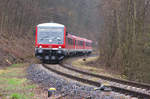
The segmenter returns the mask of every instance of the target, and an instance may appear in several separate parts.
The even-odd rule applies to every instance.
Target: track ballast
[[[131,86],[135,83],[134,86],[135,84],[134,88],[136,86],[140,86],[137,88],[141,87],[139,88],[143,88],[143,90],[146,90],[149,88],[149,85],[144,84],[140,84],[135,82],[131,82],[131,85],[130,84],[130,82],[129,81],[119,80],[121,79],[114,80],[117,78],[112,78],[108,77],[108,78],[104,76],[91,73],[77,69],[72,67],[72,66],[65,64],[61,64],[58,66],[60,66],[67,69],[77,72],[82,74],[91,76],[106,80],[110,81],[111,82],[113,81],[119,83],[124,84]],[[91,80],[79,77],[66,73],[62,72],[59,70],[57,70],[45,64],[43,64],[43,66],[51,71],[56,73],[58,74],[74,80],[84,83],[98,87],[102,84],[101,83],[96,81]],[[140,98],[144,99],[148,99],[150,98],[150,94],[143,92],[137,91],[139,90],[131,90],[127,88],[120,87],[115,85],[111,85],[111,89],[112,87],[113,91],[118,92],[122,94],[129,95],[131,96]],[[147,86],[146,89],[144,89],[145,87],[146,86]]]

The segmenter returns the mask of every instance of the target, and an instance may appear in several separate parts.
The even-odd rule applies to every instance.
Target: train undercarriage
[[[91,51],[78,51],[80,50],[75,51],[71,51],[59,49],[55,50],[53,49],[49,50],[51,49],[35,49],[35,56],[39,59],[44,63],[58,63],[62,61],[65,57],[70,56],[75,56],[80,55],[80,56],[84,55],[88,55],[91,54]]]
[[[57,63],[61,61],[61,59],[62,61],[65,56],[65,54],[63,50],[55,50],[41,49],[37,49],[35,52],[35,56],[43,62],[46,63],[44,62],[49,63]]]

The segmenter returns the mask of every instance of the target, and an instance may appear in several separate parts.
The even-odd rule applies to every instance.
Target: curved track
[[[131,93],[130,95],[142,98],[150,99],[150,85],[148,84],[141,83],[130,81],[119,79],[106,76],[102,75],[95,74],[85,71],[80,70],[70,65],[66,64],[62,64],[59,66],[63,66],[61,67],[66,68],[73,71],[86,75],[88,75],[99,78],[105,80],[109,81],[111,83],[115,82],[115,83],[123,85],[124,85],[128,86],[125,88],[121,88],[117,86],[119,85],[111,85],[112,89],[118,92],[120,90],[122,90],[121,93],[124,89],[125,94],[127,91],[127,93]],[[133,90],[130,90],[131,89]]]
[[[128,95],[135,97],[137,97],[141,99],[141,98],[144,99],[150,99],[150,85],[146,84],[143,84],[135,82],[124,80],[113,78],[101,75],[95,74],[85,71],[80,70],[70,65],[66,64],[63,64],[63,63],[59,65],[62,68],[69,69],[67,70],[73,71],[77,73],[78,73],[89,76],[101,79],[108,81],[114,84],[111,84],[111,89],[112,87],[113,91]],[[60,71],[62,70],[56,70],[58,69],[49,66],[45,64],[43,64],[43,66],[51,71],[56,73],[58,74],[74,80],[84,83],[95,86],[99,87],[101,84],[100,82],[91,80],[89,79],[87,79],[83,77],[82,78],[65,72]]]

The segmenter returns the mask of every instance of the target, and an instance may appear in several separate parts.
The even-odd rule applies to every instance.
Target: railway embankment
[[[41,87],[39,85],[35,84],[31,81],[26,78],[27,72],[26,74],[26,70],[29,65],[30,64],[14,64],[4,69],[0,69],[0,99],[46,99],[47,97],[47,91],[46,91]]]
[[[114,72],[106,68],[103,68],[103,65],[102,68],[98,67],[96,67],[96,61],[98,58],[98,56],[92,56],[90,57],[76,58],[72,58],[65,61],[64,63],[69,64],[74,67],[79,69],[83,70],[96,74],[98,74],[110,77],[118,78],[125,79],[125,77],[118,74],[119,73],[114,73]],[[90,63],[93,62],[92,64]],[[94,64],[95,61],[95,66]]]
[[[51,72],[45,68],[40,64],[34,64],[30,66],[27,71],[29,75],[28,74],[28,79],[30,79],[37,83],[38,83],[44,86],[47,90],[52,87],[56,88],[57,91],[55,95],[58,96],[64,95],[65,97],[65,99],[83,99],[81,98],[85,99],[89,97],[92,97],[89,99],[93,98],[91,99],[99,99],[102,95],[103,94],[99,91],[94,91],[94,86],[91,86],[83,84],[65,77],[58,75],[53,72]],[[110,97],[111,99],[111,96],[107,96]]]
[[[98,87],[100,83],[99,84],[95,82],[91,81],[94,79],[89,79],[94,77],[89,77],[87,80],[86,76],[79,74],[71,70],[68,70],[64,68],[60,67],[60,65],[40,64],[32,64],[28,69],[28,78],[39,84],[43,85],[45,88],[47,90],[52,87],[52,88],[56,88],[57,91],[56,92],[55,96],[58,97],[64,96],[65,99],[86,99],[90,97],[90,99],[124,99],[125,97],[128,99],[138,99],[128,96],[128,94],[131,94],[132,97],[133,93],[135,94],[136,93],[128,90],[129,91],[128,93],[126,89],[118,87],[113,87],[113,89],[115,88],[116,91],[112,91],[112,92],[109,91],[107,92],[99,90],[97,91],[93,89],[97,86]],[[115,92],[119,89],[120,90],[119,93]],[[149,99],[145,97],[144,99]],[[88,85],[86,84],[90,84],[90,86]],[[124,89],[124,92],[122,90]],[[140,97],[144,97],[142,96],[141,96]],[[141,95],[143,95],[142,93]],[[82,79],[79,79],[80,78]],[[82,82],[84,83],[81,83]],[[139,98],[140,99],[142,98]]]
[[[33,43],[31,38],[33,37],[22,37],[18,38],[14,36],[15,37],[9,37],[9,35],[5,35],[7,36],[0,36],[0,57],[1,55],[0,60],[0,68],[2,68],[10,66],[13,64],[22,63],[28,63],[26,62],[30,63],[34,61],[35,60],[34,57],[34,46],[32,45]]]

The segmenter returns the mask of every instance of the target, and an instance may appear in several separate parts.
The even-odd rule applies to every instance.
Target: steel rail
[[[91,76],[106,80],[112,81],[115,82],[122,84],[133,86],[139,88],[143,88],[147,90],[150,90],[150,85],[148,84],[135,82],[133,81],[124,80],[110,77],[102,75],[96,74],[89,72],[80,70],[74,67],[69,65],[69,66],[66,64],[62,64],[61,62],[60,66],[67,69],[77,72],[78,72],[82,74]]]
[[[98,87],[101,85],[99,82],[94,81],[82,78],[75,76],[65,73],[62,72],[52,68],[44,64],[43,65],[44,67],[51,71],[56,73],[57,74],[61,75],[74,80],[84,83]],[[145,99],[150,99],[150,95],[143,93],[138,92],[131,90],[129,90],[127,89],[114,86],[111,86],[112,90],[116,92],[123,93],[121,94],[126,94],[131,96],[140,98]]]

